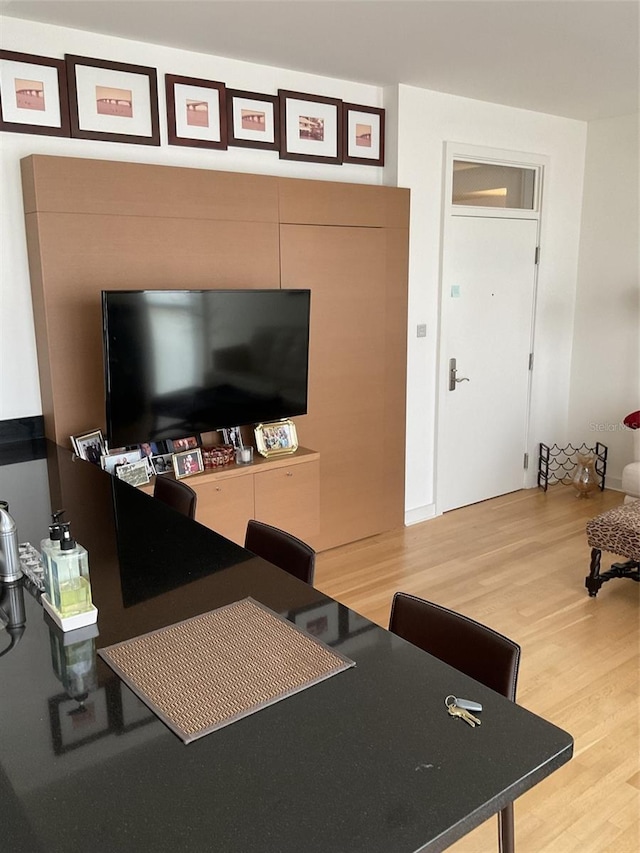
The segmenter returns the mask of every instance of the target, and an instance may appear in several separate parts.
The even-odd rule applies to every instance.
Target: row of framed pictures
[[[70,437],[74,451],[82,459],[101,466],[105,471],[136,486],[147,484],[152,476],[173,473],[178,480],[206,470],[199,437],[194,436],[143,443],[137,446],[108,449],[102,431],[96,429],[84,434]],[[289,419],[283,419],[275,422],[258,424],[254,431],[257,451],[265,457],[294,453],[298,448],[297,432],[294,423]],[[245,449],[240,426],[222,430],[223,442],[238,451]]]
[[[378,108],[344,102],[340,99],[286,90],[271,95],[227,88],[223,82],[166,74],[165,81],[168,136],[169,144],[215,149],[236,146],[278,151],[280,158],[340,164],[384,165],[385,110]],[[139,144],[160,145],[157,73],[155,68],[67,54],[63,60],[0,49],[0,130]]]

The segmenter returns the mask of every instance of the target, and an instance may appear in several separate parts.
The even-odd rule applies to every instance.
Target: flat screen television
[[[310,300],[310,290],[182,290],[102,290],[103,340],[106,397],[106,433],[111,447],[184,437],[229,427],[260,423],[307,413]]]

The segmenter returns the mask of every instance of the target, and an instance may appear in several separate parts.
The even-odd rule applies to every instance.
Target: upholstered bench
[[[601,514],[590,520],[586,527],[588,542],[592,549],[591,554],[590,573],[584,581],[590,596],[595,597],[603,583],[613,578],[626,577],[640,582],[640,499],[631,503],[619,506]],[[601,554],[602,550],[618,555],[627,557],[628,561],[624,563],[614,563],[608,571],[600,573]]]

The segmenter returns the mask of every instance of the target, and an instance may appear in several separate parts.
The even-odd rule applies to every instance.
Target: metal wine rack
[[[538,466],[538,486],[547,491],[549,485],[564,484],[570,484],[575,473],[578,454],[593,454],[595,462],[594,468],[600,480],[599,485],[600,490],[604,490],[606,474],[608,447],[598,442],[594,447],[589,447],[584,443],[576,448],[570,444],[565,447],[560,447],[556,444],[550,446],[540,443]]]

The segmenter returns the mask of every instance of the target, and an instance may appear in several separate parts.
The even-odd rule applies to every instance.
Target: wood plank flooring
[[[464,613],[511,637],[523,647],[517,698],[518,703],[570,732],[576,741],[573,760],[515,802],[517,853],[636,853],[640,848],[640,758],[638,734],[640,711],[640,585],[628,579],[614,579],[604,584],[596,599],[590,598],[584,586],[590,555],[584,528],[588,519],[622,502],[622,494],[606,490],[588,499],[576,499],[571,486],[556,485],[546,493],[536,489],[517,492],[447,513],[438,518],[318,554],[315,586],[386,628],[391,599],[396,590],[413,593]],[[450,848],[455,853],[492,853],[498,849],[496,817],[491,819]],[[602,571],[616,558],[604,553]]]

